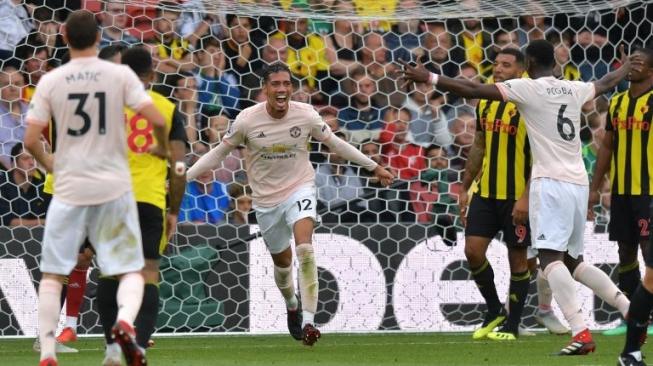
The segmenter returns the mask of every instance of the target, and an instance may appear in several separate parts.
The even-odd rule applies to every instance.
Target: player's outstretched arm
[[[494,85],[478,84],[466,79],[455,79],[440,75],[435,74],[428,71],[419,60],[414,66],[403,60],[399,60],[404,69],[399,73],[409,82],[431,83],[439,90],[449,92],[465,98],[476,98],[503,101],[503,97],[498,88]]]
[[[615,88],[618,84],[622,80],[627,76],[633,66],[629,57],[625,54],[623,44],[619,48],[621,56],[620,60],[621,64],[620,68],[609,73],[605,75],[600,79],[594,83],[595,89],[595,96],[601,95]],[[641,60],[635,60],[636,67],[640,67],[638,66],[641,65]]]
[[[330,151],[338,155],[344,159],[356,163],[369,171],[373,171],[375,175],[379,180],[382,185],[387,186],[394,180],[394,175],[365,155],[347,142],[337,137],[332,136],[321,142],[329,147]]]
[[[226,157],[235,147],[225,140],[223,139],[221,143],[202,156],[187,172],[186,179],[188,182],[193,180],[207,170],[214,169],[220,166]]]
[[[462,182],[462,188],[460,193],[458,202],[463,226],[466,226],[466,213],[469,202],[469,196],[468,192],[474,180],[478,175],[481,169],[485,153],[485,133],[482,131],[477,131],[475,135],[474,143],[471,148],[468,158],[465,165]]]
[[[45,126],[33,123],[28,123],[24,137],[24,147],[31,153],[38,163],[42,165],[49,174],[53,171],[53,156],[44,149],[44,146],[41,140],[42,133]]]
[[[592,180],[590,185],[588,205],[588,216],[591,220],[594,215],[593,208],[600,202],[600,189],[607,173],[609,173],[614,141],[614,131],[606,131],[600,144]]]
[[[154,105],[155,104],[147,104],[137,112],[140,114],[147,120],[151,122],[153,126],[153,132],[155,139],[156,137],[157,144],[152,145],[149,152],[154,155],[164,158],[168,158],[169,154],[168,152],[169,140],[166,129],[165,119]]]
[[[186,151],[186,145],[183,141],[175,140],[170,140],[170,157],[171,169],[169,191],[169,205],[166,220],[166,235],[169,240],[176,230],[177,219],[179,215],[180,206],[185,192],[186,180],[186,172],[184,160]]]

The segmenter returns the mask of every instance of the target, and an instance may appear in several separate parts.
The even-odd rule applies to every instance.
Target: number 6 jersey
[[[152,102],[139,79],[129,67],[101,60],[96,57],[73,58],[69,63],[43,76],[38,84],[27,114],[27,122],[46,126],[51,119],[56,143],[54,154],[54,190],[58,199],[72,205],[96,205],[116,199],[131,189],[131,181],[127,158],[127,145],[125,127],[124,107],[127,106],[137,111]]]
[[[505,101],[514,102],[526,123],[528,136],[532,151],[533,163],[531,178],[546,177],[561,181],[582,185],[588,185],[588,178],[582,158],[582,146],[580,138],[580,118],[582,105],[588,101],[594,98],[595,92],[594,84],[576,81],[560,80],[553,77],[543,77],[536,79],[514,79],[496,84]]]

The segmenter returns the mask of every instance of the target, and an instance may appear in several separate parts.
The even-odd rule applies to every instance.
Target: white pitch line
[[[321,342],[318,346],[320,348],[356,347],[394,346],[399,346],[403,345],[412,346],[429,346],[466,344],[470,345],[477,344],[479,345],[496,343],[489,341],[444,341],[422,342],[368,342],[362,343],[350,342],[352,343],[338,342],[330,343],[326,341]],[[274,345],[264,344],[230,344],[223,347],[230,349],[238,348],[245,349],[258,349],[293,348],[297,348],[299,344],[278,344]],[[169,350],[185,350],[200,349],[204,350],[221,348],[220,342],[215,342],[216,344],[197,346],[191,346],[167,345],[162,349]],[[546,343],[551,342],[548,340],[526,340],[522,341],[518,341],[510,344]],[[0,350],[0,354],[24,353],[28,350]],[[105,349],[103,348],[75,348],[82,352],[101,351]],[[157,348],[155,348],[151,351],[156,352]]]

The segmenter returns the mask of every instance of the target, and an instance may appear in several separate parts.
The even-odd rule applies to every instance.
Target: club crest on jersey
[[[301,130],[299,127],[295,126],[291,128],[290,128],[289,132],[291,137],[296,138],[298,138],[301,134]]]

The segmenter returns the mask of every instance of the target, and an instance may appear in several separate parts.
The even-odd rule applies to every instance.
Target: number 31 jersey
[[[536,79],[516,79],[496,84],[504,99],[516,105],[525,122],[532,151],[533,163],[531,178],[545,177],[581,185],[588,185],[588,178],[582,158],[582,144],[580,138],[580,118],[582,105],[588,101],[594,98],[595,92],[594,84],[576,81],[560,80],[553,77],[543,77]]]
[[[58,145],[54,154],[54,189],[57,199],[72,205],[96,205],[114,200],[132,189],[127,157],[127,145],[125,127],[124,107],[127,106],[137,111],[152,102],[139,79],[129,67],[101,60],[96,57],[73,58],[69,63],[52,71],[41,78],[31,102],[27,116],[27,123],[47,126],[51,118]]]

